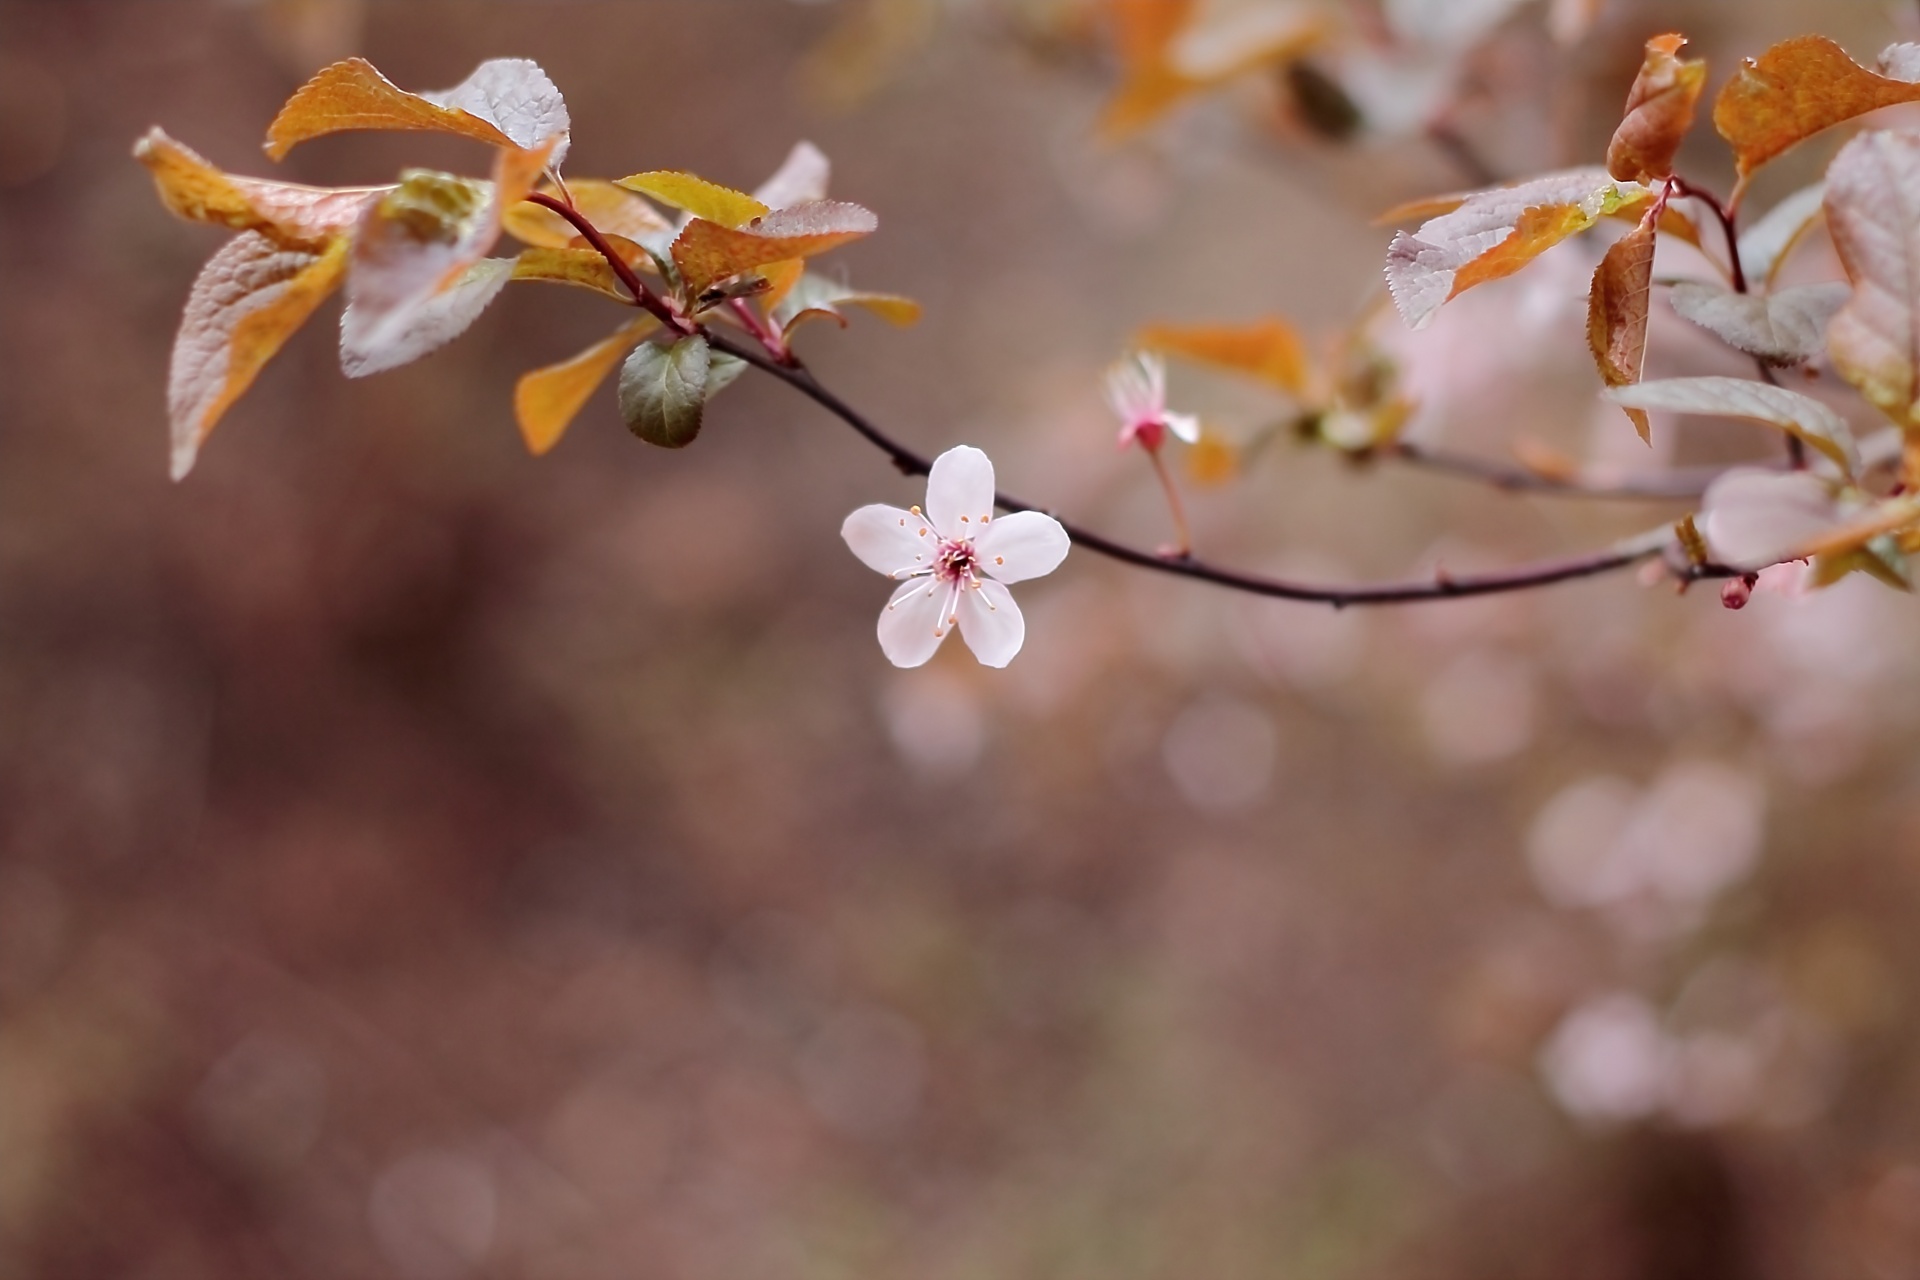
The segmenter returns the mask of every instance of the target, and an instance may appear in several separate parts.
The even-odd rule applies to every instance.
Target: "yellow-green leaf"
[[[648,171],[617,180],[615,185],[653,198],[696,217],[729,228],[738,227],[770,212],[767,206],[752,196],[708,181],[691,174],[677,171]]]
[[[672,225],[639,196],[609,181],[593,179],[569,179],[567,187],[576,208],[598,231],[637,242],[672,233]],[[503,212],[504,229],[526,244],[540,247],[562,249],[583,243],[578,231],[564,217],[542,206],[522,201]],[[558,197],[558,189],[544,188]]]

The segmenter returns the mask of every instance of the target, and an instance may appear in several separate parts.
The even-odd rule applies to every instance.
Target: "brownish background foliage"
[[[1025,592],[1030,646],[1006,674],[979,671],[956,646],[916,674],[888,668],[870,637],[884,587],[839,545],[838,520],[858,502],[916,497],[872,451],[779,387],[749,377],[717,403],[697,448],[668,455],[632,441],[604,397],[544,461],[524,456],[507,405],[515,374],[584,347],[617,318],[587,294],[519,287],[455,347],[361,384],[338,376],[326,322],[299,337],[218,431],[186,484],[165,481],[164,366],[178,307],[215,234],[165,217],[127,148],[155,121],[230,169],[266,172],[257,144],[278,103],[323,59],[357,50],[412,89],[455,83],[484,56],[535,57],[569,95],[580,175],[678,166],[749,187],[804,135],[836,158],[835,192],[879,211],[882,231],[835,264],[929,305],[918,330],[811,330],[801,343],[833,385],[929,452],[963,439],[991,449],[1008,486],[1149,542],[1165,532],[1145,468],[1113,453],[1096,377],[1140,323],[1288,313],[1323,331],[1353,313],[1380,264],[1371,210],[1460,180],[1418,141],[1340,153],[1276,135],[1258,99],[1213,103],[1120,150],[1089,143],[1106,76],[1091,57],[964,14],[859,105],[833,112],[795,86],[837,7],[740,0],[240,4],[232,0],[0,0],[0,1274],[9,1277],[1688,1277],[1920,1275],[1915,917],[1920,910],[1920,662],[1911,603],[1869,586],[1806,603],[1764,597],[1740,615],[1615,578],[1519,599],[1363,616],[1253,603],[1078,557]],[[1224,559],[1331,574],[1502,561],[1592,544],[1673,514],[1491,498],[1449,482],[1283,448],[1240,483],[1196,498],[1201,538]],[[1495,104],[1467,122],[1517,171],[1597,156],[1648,33],[1683,26],[1715,64],[1816,26],[1867,57],[1897,29],[1875,5],[1610,4],[1589,41],[1557,56],[1524,19],[1480,60]],[[1487,449],[1518,432],[1640,460],[1624,420],[1594,411],[1579,314],[1596,246],[1578,245],[1409,349],[1441,435]],[[475,170],[474,150],[433,138],[348,136],[304,147],[283,170],[304,182],[374,182],[413,162]],[[1181,374],[1175,393],[1224,423],[1276,407]],[[1683,455],[1771,448],[1745,434],[1683,440]],[[1682,164],[1724,188],[1721,155],[1700,138]],[[1562,1020],[1583,1009],[1616,1034],[1579,1039]]]

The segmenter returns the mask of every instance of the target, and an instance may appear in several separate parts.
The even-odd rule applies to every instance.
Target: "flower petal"
[[[930,567],[938,540],[927,521],[915,513],[883,504],[873,504],[858,509],[847,517],[841,531],[843,538],[856,556],[871,569],[889,576],[902,576],[911,571]]]
[[[1161,421],[1165,427],[1184,443],[1193,444],[1198,441],[1200,434],[1200,421],[1196,415],[1168,412],[1163,414]]]
[[[934,461],[929,478],[926,511],[934,528],[944,539],[970,538],[979,531],[993,510],[995,486],[993,466],[985,453],[971,446],[957,446],[943,453]]]
[[[1733,469],[1715,480],[1704,494],[1699,527],[1715,557],[1731,567],[1750,570],[1767,567],[1786,558],[1841,524],[1843,517],[1827,483],[1809,472],[1772,472],[1753,469]]]
[[[884,654],[896,667],[909,668],[921,666],[933,655],[951,627],[944,615],[951,589],[930,579],[923,578],[904,583],[895,591],[879,618],[877,635]]]
[[[1068,535],[1057,520],[1043,513],[1028,511],[1003,516],[991,521],[975,542],[976,562],[982,572],[1001,583],[1010,584],[1042,576],[1051,572],[1062,562],[1070,547]]]
[[[962,591],[957,610],[961,632],[968,646],[983,665],[996,668],[1004,668],[1019,651],[1024,641],[1024,619],[1005,585],[992,580],[982,580],[978,589]]]

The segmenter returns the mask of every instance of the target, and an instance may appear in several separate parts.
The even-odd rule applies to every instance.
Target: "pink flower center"
[[[940,543],[936,551],[934,574],[939,581],[951,584],[956,584],[972,580],[977,577],[976,568],[976,554],[970,540],[950,539]]]

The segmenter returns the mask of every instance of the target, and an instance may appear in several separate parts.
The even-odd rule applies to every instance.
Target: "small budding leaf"
[[[668,448],[686,447],[700,431],[713,360],[708,342],[699,336],[687,336],[666,347],[648,343],[635,348],[622,366],[618,389],[620,411],[631,432],[646,442]]]
[[[1279,316],[1270,316],[1241,325],[1150,326],[1139,332],[1138,346],[1251,376],[1269,383],[1297,397],[1307,394],[1311,372],[1305,344],[1296,328]]]
[[[1425,222],[1416,232],[1398,232],[1390,246],[1385,274],[1394,302],[1410,328],[1425,328],[1446,301],[1475,285],[1512,274],[1562,240],[1593,225],[1600,218],[1643,208],[1654,194],[1642,184],[1617,182],[1599,168],[1582,168],[1545,176],[1514,186],[1478,192],[1466,198],[1456,209]]]
[[[1875,130],[1850,140],[1829,166],[1824,204],[1830,235],[1854,289],[1851,298],[1832,319],[1827,330],[1828,350],[1838,373],[1905,431],[1920,431],[1920,365],[1915,356],[1920,339],[1920,143],[1920,136]]]
[[[278,243],[260,232],[246,231],[230,241],[209,260],[193,286],[173,349],[169,380],[169,412],[172,434],[171,477],[181,479],[192,469],[199,447],[224,413],[245,391],[265,364],[338,286],[346,267],[347,245],[342,239],[320,254]]]
[[[1665,34],[1646,41],[1644,62],[1631,88],[1622,120],[1611,139],[1607,153],[1608,172],[1621,181],[1658,182],[1671,175],[1673,161],[1693,122],[1699,97],[1704,87],[1707,67],[1703,60],[1683,60],[1675,56],[1687,41],[1680,34]]]
[[[1849,478],[1859,470],[1859,453],[1849,425],[1830,407],[1803,394],[1761,382],[1722,376],[1670,378],[1610,389],[1609,398],[1628,408],[1742,418],[1782,428],[1828,458]]]
[[[1717,96],[1713,116],[1716,129],[1733,148],[1742,182],[1761,166],[1792,147],[1826,129],[1884,107],[1920,100],[1920,85],[1870,71],[1854,62],[1838,44],[1822,36],[1796,36],[1773,46],[1756,59],[1748,59]]]
[[[541,456],[556,444],[592,394],[632,348],[660,325],[649,315],[623,326],[613,335],[568,360],[528,372],[515,384],[514,403],[516,420],[530,454]]]
[[[771,309],[771,316],[783,333],[789,333],[806,320],[816,318],[832,319],[844,328],[847,321],[841,307],[858,306],[897,326],[910,326],[920,319],[923,310],[917,302],[902,296],[859,291],[820,275],[803,274]]]
[[[1719,337],[1731,347],[1775,365],[1792,365],[1812,360],[1824,349],[1828,322],[1851,297],[1851,287],[1841,282],[1779,288],[1763,295],[1737,293],[1717,284],[1688,281],[1675,284],[1668,295],[1673,310],[1684,318]]]
[[[1804,236],[1822,216],[1825,184],[1816,183],[1800,189],[1781,200],[1747,228],[1739,237],[1739,254],[1748,281],[1753,284],[1770,285],[1782,264]]]
[[[1652,219],[1646,219],[1611,246],[1594,274],[1590,290],[1588,325],[1590,347],[1602,379],[1608,387],[1620,387],[1640,382],[1645,358],[1656,234]],[[1650,441],[1650,423],[1644,410],[1627,406],[1626,411],[1643,441]]]
[[[695,298],[719,281],[748,270],[796,258],[806,258],[869,234],[877,228],[876,216],[859,205],[841,202],[819,201],[770,212],[736,229],[695,217],[674,241],[671,254],[681,273],[688,292]]]
[[[563,97],[539,66],[526,59],[497,59],[484,62],[464,81],[452,89],[416,94],[399,89],[363,58],[351,58],[324,68],[290,98],[269,127],[266,152],[279,160],[301,141],[346,130],[421,130],[454,134],[497,146],[533,150],[551,147],[550,164],[559,165],[567,151],[570,123]]]
[[[648,171],[617,180],[615,185],[653,198],[701,219],[728,227],[740,226],[771,212],[770,207],[751,196],[684,172],[670,171]]]

